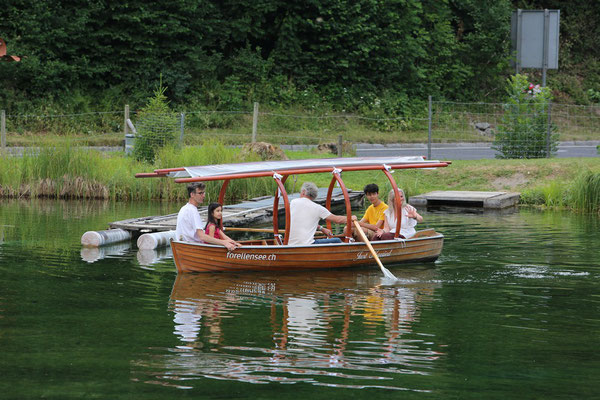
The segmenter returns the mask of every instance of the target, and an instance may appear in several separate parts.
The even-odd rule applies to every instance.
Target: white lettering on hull
[[[361,251],[362,252],[358,252],[356,257],[355,260],[373,259],[373,255],[369,252],[365,252]],[[392,249],[389,250],[376,252],[376,253],[380,259],[381,258],[390,257],[392,254]]]
[[[260,261],[275,261],[277,258],[276,254],[258,254],[235,251],[235,252],[228,251],[226,257],[226,258],[231,259],[241,260]]]

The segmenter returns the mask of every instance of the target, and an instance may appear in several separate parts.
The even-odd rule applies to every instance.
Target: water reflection
[[[281,275],[181,274],[177,276],[171,295],[169,310],[173,312],[174,334],[179,343],[168,351],[168,355],[158,355],[135,364],[148,368],[152,377],[145,381],[170,385],[204,377],[258,383],[274,382],[291,383],[300,381],[318,385],[421,390],[417,388],[403,387],[393,380],[400,374],[427,375],[442,353],[427,332],[414,333],[414,324],[418,322],[421,308],[433,300],[434,290],[441,285],[435,278],[435,269],[411,270],[394,270],[400,281],[398,285],[387,287],[382,286],[379,272],[324,271]]]
[[[91,263],[104,259],[108,257],[116,257],[121,256],[126,254],[130,251],[131,247],[131,242],[127,241],[117,243],[100,247],[82,247],[80,251],[81,260]]]
[[[126,241],[99,247],[81,247],[80,254],[82,260],[89,263],[93,263],[108,258],[112,258],[127,255],[132,252],[134,248],[131,241]],[[162,261],[168,259],[172,259],[173,255],[171,247],[169,246],[155,249],[137,249],[136,256],[139,265],[149,267]]]
[[[172,259],[173,255],[172,248],[169,246],[152,249],[138,249],[137,254],[137,259],[139,264],[143,266],[151,266],[157,263],[166,259]]]

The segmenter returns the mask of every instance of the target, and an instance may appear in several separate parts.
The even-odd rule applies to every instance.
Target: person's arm
[[[383,229],[384,233],[390,232],[390,226],[389,224],[387,215],[385,215],[384,220],[384,225]]]
[[[216,227],[215,225],[211,223],[208,227],[207,230],[208,231],[207,234],[212,237],[214,237],[214,235]]]
[[[328,237],[330,237],[333,235],[332,231],[327,228],[323,226],[319,225],[317,228],[317,231],[322,233]]]
[[[364,223],[363,220],[359,221],[359,224],[361,227],[369,229],[373,231],[377,231],[379,228],[378,226],[370,224],[370,223],[365,222]]]
[[[347,220],[347,216],[336,215],[334,214],[330,214],[329,216],[324,219],[327,221],[329,221],[335,223],[342,224],[346,222]],[[352,221],[357,220],[357,217],[354,215],[352,215]]]
[[[237,247],[241,247],[242,245],[242,244],[232,239],[225,234],[223,230],[219,230],[219,234],[221,238],[222,239],[235,244]]]
[[[202,229],[198,229],[197,231],[197,235],[203,242],[217,245],[221,245],[225,247],[229,250],[231,251],[235,250],[238,246],[236,244],[229,241],[215,238],[206,234]]]
[[[407,216],[410,218],[416,219],[418,223],[421,223],[423,220],[423,218],[417,211],[414,207],[410,207],[407,212]]]

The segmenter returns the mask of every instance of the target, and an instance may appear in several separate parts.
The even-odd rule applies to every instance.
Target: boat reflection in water
[[[173,313],[174,333],[180,343],[163,357],[152,357],[152,365],[141,363],[154,375],[147,382],[188,387],[203,378],[225,379],[255,383],[278,382],[286,383],[305,382],[320,385],[351,387],[379,387],[389,389],[422,390],[403,380],[401,384],[397,377],[428,375],[441,354],[439,347],[426,332],[412,332],[422,308],[433,301],[435,288],[441,284],[435,280],[436,269],[397,270],[393,271],[400,281],[393,286],[381,286],[380,271],[328,271],[275,274],[178,274],[171,294],[170,309]]]

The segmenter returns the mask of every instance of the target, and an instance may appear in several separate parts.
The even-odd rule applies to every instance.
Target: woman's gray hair
[[[318,193],[318,189],[316,185],[314,183],[310,182],[306,182],[302,185],[301,189],[301,193],[303,193],[312,200],[314,201],[317,197]]]

